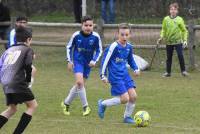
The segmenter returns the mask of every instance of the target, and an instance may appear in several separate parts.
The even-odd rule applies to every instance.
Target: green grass
[[[64,11],[55,11],[57,12],[53,12],[46,14],[37,14],[30,16],[30,21],[47,22],[58,22],[69,23],[73,23],[75,21],[74,18],[74,14],[72,13],[67,13]],[[136,24],[161,24],[164,16],[160,18],[158,17],[144,17],[142,18],[138,17],[134,17],[134,18],[130,16],[128,18],[127,16],[125,17],[122,15],[117,15],[115,19],[115,23],[119,23],[126,22]],[[96,23],[100,16],[101,18],[100,13],[92,13],[93,18],[94,17]],[[195,20],[195,24],[199,25],[200,23],[200,19],[198,18],[196,19]],[[185,18],[186,23],[187,23],[187,19]],[[15,15],[14,13],[13,15]]]
[[[72,23],[74,22],[74,18],[73,14],[68,14],[64,12],[51,12],[53,13],[45,14],[40,14],[42,15],[37,14],[30,17],[30,21],[34,21],[38,22],[36,21],[43,22],[59,22],[68,23]]]
[[[109,85],[104,85],[99,78],[98,73],[98,68],[95,68],[92,72],[90,78],[86,84],[87,94],[89,103],[92,109],[92,113],[87,117],[82,117],[82,109],[80,101],[78,98],[74,101],[71,107],[71,116],[65,116],[62,114],[62,110],[59,103],[64,99],[74,82],[74,78],[72,73],[67,71],[65,59],[65,48],[58,48],[34,47],[37,58],[34,64],[37,68],[38,72],[33,87],[33,91],[39,104],[37,111],[34,115],[31,123],[26,130],[25,134],[82,134],[123,134],[121,133],[132,134],[134,133],[141,134],[200,134],[200,105],[199,101],[200,95],[200,82],[199,84],[200,74],[198,71],[191,72],[190,77],[186,78],[181,76],[179,72],[173,72],[172,78],[161,78],[161,71],[155,72],[149,72],[151,71],[143,72],[141,76],[135,79],[137,86],[138,97],[135,111],[141,110],[145,110],[150,113],[152,120],[151,125],[146,128],[136,128],[131,125],[122,124],[122,120],[124,109],[124,105],[108,108],[106,112],[104,120],[100,120],[97,115],[97,101],[100,97],[104,99],[110,97]],[[18,111],[0,131],[1,134],[8,134],[12,133],[19,120],[21,113],[25,110],[25,106],[20,105]],[[6,107],[3,92],[0,93],[0,110],[3,111]]]

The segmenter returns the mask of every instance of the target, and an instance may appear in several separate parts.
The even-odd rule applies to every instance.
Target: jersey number
[[[20,50],[16,50],[18,51],[10,52],[8,53],[5,59],[4,64],[6,65],[10,65],[15,63],[19,57],[21,53],[21,51]]]

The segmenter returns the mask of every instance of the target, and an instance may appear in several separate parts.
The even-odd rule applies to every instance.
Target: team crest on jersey
[[[89,45],[93,46],[92,45],[94,44],[94,40],[89,40]]]

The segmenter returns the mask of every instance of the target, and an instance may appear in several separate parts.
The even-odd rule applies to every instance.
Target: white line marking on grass
[[[104,122],[108,123],[112,125],[126,125],[123,123],[118,122],[118,120],[102,120],[102,122],[99,118],[99,120],[91,121],[85,120],[87,121],[74,120],[70,120],[66,119],[68,120],[58,119],[42,119],[43,122],[51,122],[70,123],[70,124],[73,123],[77,124],[78,123],[90,123],[98,125],[105,125]],[[190,131],[199,131],[200,133],[200,128],[198,127],[189,128],[187,127],[181,127],[169,125],[163,125],[155,124],[151,124],[150,127],[159,128],[168,128],[181,130]],[[38,123],[40,121],[41,121],[41,119],[39,120],[40,119],[33,119]],[[11,118],[14,120],[20,120],[16,118],[15,118]]]

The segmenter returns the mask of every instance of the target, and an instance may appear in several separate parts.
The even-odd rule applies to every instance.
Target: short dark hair
[[[175,3],[171,3],[169,6],[169,9],[173,7],[177,9],[178,11],[179,7],[179,6],[177,2],[173,2]]]
[[[93,18],[89,15],[85,15],[87,16],[83,16],[81,22],[81,23],[85,22],[89,20],[93,21]]]
[[[28,22],[28,18],[25,16],[19,16],[16,18],[16,22],[20,21],[24,21],[23,20],[27,22]]]
[[[19,42],[27,42],[25,41],[29,38],[32,38],[32,29],[28,27],[18,27],[16,30],[16,41]]]
[[[127,23],[120,23],[118,26],[118,30],[123,29],[127,29],[131,30],[130,25]]]

